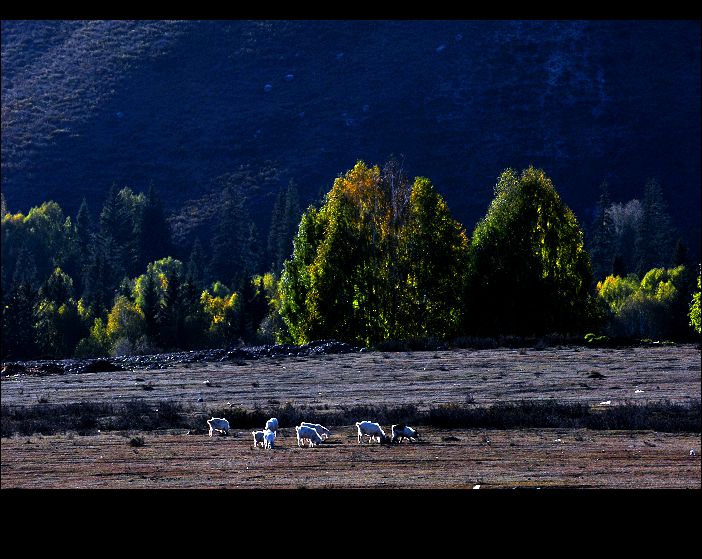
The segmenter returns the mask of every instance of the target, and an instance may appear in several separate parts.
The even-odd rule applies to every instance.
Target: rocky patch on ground
[[[131,369],[161,369],[172,368],[187,363],[222,362],[231,362],[245,364],[246,360],[254,360],[264,358],[296,357],[357,352],[364,350],[346,343],[334,340],[319,340],[300,346],[284,344],[212,349],[143,355],[133,355],[94,359],[76,359],[3,362],[0,376],[4,377],[18,375],[49,375],[73,373],[89,373],[117,371]]]

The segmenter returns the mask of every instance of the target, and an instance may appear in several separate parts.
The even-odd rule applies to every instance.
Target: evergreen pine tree
[[[137,270],[143,270],[148,263],[170,255],[172,251],[171,233],[165,215],[161,201],[157,196],[152,184],[148,192],[143,208],[136,217],[135,232],[139,255],[137,265]]]
[[[81,205],[77,214],[75,224],[76,238],[80,253],[84,255],[88,253],[94,241],[93,220],[85,198],[83,198]]]
[[[285,200],[285,191],[281,188],[278,193],[272,211],[267,246],[267,262],[271,270],[276,273],[282,267],[282,262],[280,259],[280,243],[283,236]]]
[[[269,265],[275,274],[279,275],[282,269],[283,263],[292,253],[292,241],[296,233],[301,214],[299,194],[292,180],[286,189],[279,192],[273,209],[268,239],[267,250]]]
[[[598,201],[593,222],[590,229],[590,255],[593,271],[593,276],[595,280],[601,280],[612,273],[612,267],[615,254],[615,234],[613,222],[608,210],[609,210],[612,203],[607,182],[603,182],[600,186],[600,197]]]
[[[201,289],[194,283],[190,277],[186,275],[185,279],[180,288],[180,294],[182,310],[182,328],[180,333],[179,346],[190,349],[203,347],[206,342],[206,333],[209,325],[209,321],[200,303]]]
[[[258,234],[258,230],[255,223],[251,221],[248,228],[248,233],[242,253],[242,260],[241,281],[245,281],[253,275],[261,271],[261,242]]]
[[[123,230],[125,217],[122,211],[118,196],[118,192],[114,183],[109,191],[101,211],[99,221],[99,231],[96,241],[96,252],[99,252],[102,260],[102,274],[104,283],[102,288],[106,291],[113,291],[117,286],[127,270],[125,263],[126,258],[125,251]],[[91,289],[100,289],[98,285],[93,284]]]
[[[619,253],[614,258],[612,264],[612,270],[611,275],[615,276],[624,277],[627,275],[627,270],[624,259]]]
[[[689,259],[689,252],[687,247],[682,238],[678,238],[675,247],[671,261],[672,267],[676,267],[682,265],[686,266],[686,268],[690,269],[692,268],[691,263]]]
[[[166,286],[163,297],[163,301],[157,315],[158,335],[162,346],[164,350],[168,351],[176,349],[180,342],[182,327],[182,323],[184,316],[182,311],[181,288],[181,279],[178,273],[172,271],[167,277],[166,282]]]
[[[90,260],[90,256],[95,249],[95,234],[93,228],[93,223],[91,214],[85,198],[83,199],[75,220],[75,244],[79,262],[78,271],[74,277],[76,285],[76,293],[83,293],[86,284],[89,265]]]
[[[186,269],[186,276],[187,280],[193,283],[199,290],[203,290],[210,282],[211,278],[207,264],[207,256],[199,239],[197,237],[193,243]]]
[[[142,311],[144,315],[145,329],[148,339],[153,343],[157,342],[158,332],[158,318],[161,305],[160,296],[157,284],[157,278],[152,270],[147,270],[145,277],[145,281],[142,298],[139,302]]]
[[[211,272],[213,276],[228,285],[233,286],[238,284],[244,276],[245,256],[247,250],[250,233],[250,219],[245,206],[245,197],[240,189],[234,185],[229,185],[223,189],[219,214],[211,241]]]
[[[48,300],[59,306],[67,302],[73,298],[73,280],[59,268],[56,268],[52,274],[44,283],[39,290],[39,298]]]
[[[38,275],[36,262],[33,253],[30,251],[23,245],[19,250],[17,254],[17,258],[11,284],[12,288],[21,284],[28,284],[33,288],[37,288]]]
[[[87,305],[93,308],[97,316],[106,316],[112,307],[115,294],[115,289],[113,277],[114,273],[110,269],[110,260],[103,253],[98,246],[89,253],[84,278],[84,285],[82,297]]]
[[[2,343],[1,352],[3,360],[21,360],[36,357],[36,347],[34,339],[34,311],[37,295],[28,281],[14,284],[3,305],[2,314]]]
[[[643,216],[635,244],[636,266],[636,272],[641,278],[651,269],[657,267],[668,267],[672,256],[673,250],[674,229],[669,215],[661,186],[655,179],[649,179],[646,184],[643,205]]]

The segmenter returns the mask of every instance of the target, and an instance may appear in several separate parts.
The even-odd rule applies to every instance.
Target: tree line
[[[605,333],[612,336],[686,339],[699,330],[699,276],[673,241],[674,232],[658,182],[648,181],[643,201],[614,204],[603,184],[595,218],[586,234],[543,170],[531,167],[520,172],[507,168],[498,179],[491,204],[470,235],[451,215],[448,205],[428,178],[409,179],[395,158],[381,166],[360,162],[337,179],[319,204],[302,211],[294,184],[278,192],[265,244],[259,237],[242,190],[229,183],[223,190],[208,240],[192,239],[188,257],[174,244],[163,206],[153,188],[144,193],[112,187],[96,220],[84,200],[75,218],[65,216],[58,203],[47,202],[25,214],[9,212],[2,198],[2,359],[86,357],[227,346],[238,343],[302,343],[321,338],[334,338],[362,345],[419,338],[450,340],[462,336],[476,336]]]

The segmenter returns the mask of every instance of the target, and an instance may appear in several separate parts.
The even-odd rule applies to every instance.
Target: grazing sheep
[[[369,437],[369,444],[371,440],[381,443],[387,443],[390,439],[382,429],[378,423],[368,421],[356,422],[356,424],[358,431],[358,444],[362,444],[364,435]]]
[[[269,449],[273,449],[274,447],[274,443],[276,435],[275,431],[268,430],[264,430],[264,448]]]
[[[209,436],[212,437],[214,431],[220,432],[220,433],[228,435],[230,427],[229,423],[226,419],[222,418],[214,418],[214,417],[206,421],[209,427]]]
[[[273,431],[277,431],[279,427],[278,419],[276,418],[271,418],[266,422],[265,429],[268,430]]]
[[[411,441],[418,439],[418,432],[414,429],[408,426],[404,425],[392,425],[391,429],[392,435],[392,442],[402,442],[402,439],[405,438]]]
[[[254,444],[254,448],[259,446],[259,443],[263,448],[264,444],[264,436],[265,432],[262,430],[258,430],[260,431],[256,431],[252,432]]]
[[[298,447],[302,447],[305,440],[309,441],[310,446],[314,446],[317,444],[322,444],[323,440],[319,434],[314,428],[306,426],[295,426],[296,431],[298,444]]]
[[[307,426],[315,429],[322,438],[324,440],[330,436],[331,432],[326,428],[320,424],[315,424],[306,422],[302,422],[299,426]]]

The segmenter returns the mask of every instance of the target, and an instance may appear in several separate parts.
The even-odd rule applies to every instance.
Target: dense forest
[[[642,198],[619,202],[611,201],[607,183],[602,183],[594,219],[584,228],[543,170],[532,167],[520,171],[505,169],[494,186],[492,202],[471,233],[453,217],[447,203],[428,177],[407,178],[400,160],[393,158],[379,166],[361,162],[337,177],[329,191],[303,211],[295,183],[278,190],[267,233],[259,232],[250,214],[246,194],[233,179],[222,183],[211,212],[197,218],[197,227],[176,239],[179,223],[169,218],[154,186],[144,193],[112,186],[98,215],[93,215],[85,199],[75,216],[66,215],[57,202],[47,201],[24,214],[2,205],[2,356],[3,360],[107,356],[276,342],[302,344],[315,339],[334,338],[369,347],[392,340],[432,339],[450,342],[464,337],[561,335],[666,340],[699,339],[700,266],[690,259],[668,212],[663,187],[652,178],[643,187]]]

